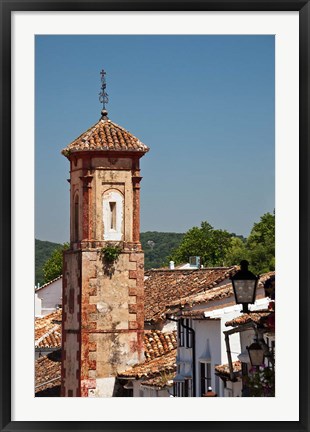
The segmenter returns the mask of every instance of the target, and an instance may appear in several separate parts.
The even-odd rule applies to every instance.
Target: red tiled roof
[[[175,375],[175,370],[172,372],[167,372],[169,373],[164,372],[154,377],[149,379],[143,380],[142,385],[145,386],[150,387],[154,387],[157,389],[161,389],[165,387],[171,387],[173,384],[173,379]]]
[[[230,375],[229,365],[227,364],[223,364],[225,365],[219,365],[215,366],[215,371],[216,373],[225,377],[229,377]],[[234,375],[240,372],[241,370],[241,362],[239,361],[234,361],[236,362],[232,362]]]
[[[195,305],[225,298],[230,297],[234,295],[232,286],[231,282],[222,286],[213,288],[202,293],[194,294],[185,297],[179,300],[177,300],[168,306],[170,311],[180,309],[180,306],[186,306],[191,307]]]
[[[174,372],[176,369],[176,349],[174,349],[169,352],[161,356],[145,362],[138,364],[127,370],[118,374],[118,377],[123,378],[134,378],[138,379],[145,378],[151,378],[160,374]]]
[[[54,352],[40,358],[36,360],[35,365],[35,391],[36,395],[41,392],[49,390],[53,390],[55,396],[60,396],[61,374],[61,359],[60,350]]]
[[[61,344],[61,329],[62,311],[61,309],[51,314],[47,315],[42,318],[35,318],[35,348],[60,348]]]
[[[170,332],[162,332],[158,330],[151,330],[149,331],[145,331],[144,339],[145,349],[145,361],[132,367],[124,372],[118,374],[119,377],[146,378],[151,378],[165,376],[169,373],[175,372],[176,368],[176,357],[177,339],[176,331]]]
[[[231,282],[227,283],[227,284],[207,290],[201,293],[195,293],[176,300],[167,305],[169,309],[166,311],[170,313],[175,312],[180,309],[181,305],[183,308],[185,305],[190,308],[197,304],[205,303],[230,297],[234,296],[232,284]],[[274,276],[275,272],[270,272],[260,276],[259,282],[259,286],[262,287],[265,281],[269,279],[271,275]]]
[[[150,149],[137,138],[120,126],[106,118],[101,118],[100,120],[61,151],[63,155],[68,156],[70,153],[84,151],[128,151],[145,153]]]
[[[146,361],[149,361],[153,359],[161,356],[169,352],[177,347],[177,340],[176,331],[172,332],[162,332],[158,330],[151,330],[149,331],[145,331],[144,337],[145,355]]]
[[[262,320],[262,319],[266,318],[270,316],[272,312],[268,310],[264,310],[262,311],[256,311],[255,313],[247,314],[246,313],[231,320],[226,322],[224,326],[230,327],[234,327],[252,322],[256,324],[260,324]]]
[[[175,303],[179,303],[185,298],[193,294],[203,293],[204,291],[209,290],[224,280],[232,276],[237,271],[237,267],[233,266],[231,267],[213,268],[209,268],[189,270],[151,270],[145,272],[146,278],[144,282],[145,288],[145,321],[158,321],[164,318],[167,305]]]
[[[188,309],[186,310],[182,309],[178,310],[175,314],[175,316],[180,317],[187,317],[192,318],[198,320],[216,320],[220,318],[206,317],[205,314],[204,314],[206,310],[205,308],[201,309]]]

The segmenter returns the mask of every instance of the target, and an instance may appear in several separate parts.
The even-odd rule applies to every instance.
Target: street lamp
[[[250,359],[251,365],[257,367],[263,364],[264,358],[264,352],[260,344],[255,340],[249,347],[246,347],[248,351]]]
[[[240,269],[235,275],[231,277],[235,298],[236,304],[242,304],[243,307],[242,312],[245,313],[249,313],[248,304],[254,304],[256,296],[256,290],[259,277],[254,275],[253,273],[248,270],[249,261],[243,260],[240,264]]]

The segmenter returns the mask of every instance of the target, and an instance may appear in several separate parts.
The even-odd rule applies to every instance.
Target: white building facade
[[[217,397],[242,397],[242,364],[250,359],[239,356],[246,351],[245,347],[251,344],[255,335],[254,329],[249,327],[245,332],[235,330],[225,337],[226,333],[233,329],[225,324],[241,316],[241,305],[236,305],[230,281],[226,280],[220,286],[187,299],[187,304],[182,306],[178,311],[169,315],[178,321],[177,375],[174,379],[174,396],[179,397],[206,397],[210,386]],[[257,291],[257,299],[250,309],[255,310],[267,309],[270,299],[265,296],[263,285],[259,284]],[[232,375],[228,372],[227,379],[222,379],[217,369],[225,364],[229,368],[229,363],[237,368]]]

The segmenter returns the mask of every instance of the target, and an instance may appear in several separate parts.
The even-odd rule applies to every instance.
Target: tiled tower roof
[[[145,153],[150,149],[133,135],[123,128],[110,120],[104,115],[103,115],[100,120],[77,138],[64,149],[62,150],[62,154],[67,157],[72,153],[83,151],[110,151],[133,152]]]

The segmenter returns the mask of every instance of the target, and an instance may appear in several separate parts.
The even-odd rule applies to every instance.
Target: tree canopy
[[[188,262],[190,256],[200,256],[202,263],[206,266],[221,266],[225,264],[225,258],[231,243],[231,234],[224,230],[216,230],[206,221],[202,222],[200,227],[193,227],[185,234],[179,247],[172,253],[171,258],[173,260],[177,263]]]
[[[180,246],[175,249],[169,258],[173,260],[178,264],[188,262],[190,256],[200,256],[202,265],[210,267],[211,266],[238,265],[244,259],[249,260],[251,271],[261,274],[275,269],[275,214],[267,213],[261,217],[259,222],[255,223],[247,240],[225,230],[214,229],[207,221],[202,222],[200,227],[192,227],[184,236]]]
[[[62,245],[60,244],[47,241],[43,241],[36,239],[35,240],[35,284],[40,283],[40,284],[44,283],[43,266],[44,264],[51,255],[55,249],[61,247]]]
[[[43,266],[44,283],[46,283],[54,279],[62,274],[63,258],[63,251],[69,248],[69,243],[65,243],[58,248],[53,251],[50,257],[45,263]]]
[[[267,213],[261,217],[259,222],[255,223],[247,240],[248,258],[249,261],[253,270],[260,273],[271,271],[275,269],[275,214]]]

